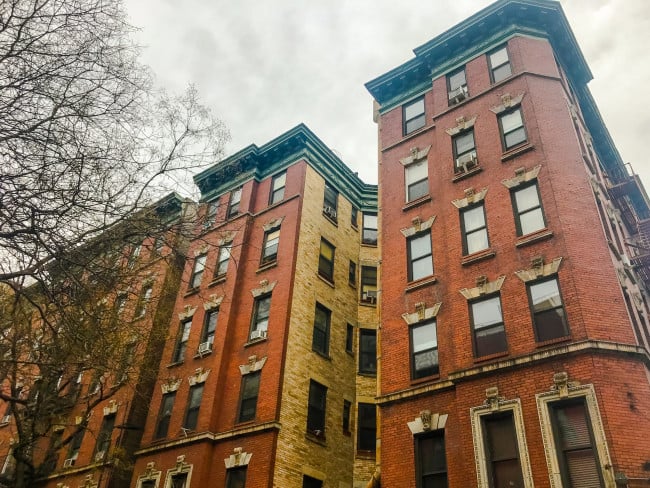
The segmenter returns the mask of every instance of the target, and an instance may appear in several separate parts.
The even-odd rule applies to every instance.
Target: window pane
[[[446,472],[446,461],[444,439],[443,435],[437,434],[417,438],[420,470],[424,478],[435,473]],[[425,486],[446,486],[446,482],[442,485],[436,483],[432,484],[425,484]]]
[[[428,233],[418,237],[409,240],[410,246],[410,254],[412,259],[414,260],[425,255],[431,255],[431,241],[430,236]]]
[[[414,352],[417,352],[437,347],[436,323],[432,322],[424,325],[416,326],[411,328],[412,334],[413,348]]]
[[[244,488],[246,479],[246,468],[236,468],[234,469],[230,469],[227,471],[226,488]]]
[[[424,196],[429,193],[429,187],[428,180],[426,179],[419,182],[408,187],[408,193],[407,197],[408,201],[412,201]]]
[[[534,284],[530,286],[530,292],[533,305],[533,310],[536,312],[554,308],[562,305],[562,301],[560,295],[559,288],[556,279]]]
[[[427,351],[416,353],[414,355],[414,378],[421,378],[439,373],[439,368],[438,349],[432,349]]]
[[[458,156],[475,148],[474,135],[473,131],[471,130],[458,136],[453,139],[455,146],[456,153]]]
[[[492,67],[496,67],[508,62],[508,54],[505,46],[497,51],[490,54],[490,64]]]
[[[504,320],[502,318],[501,305],[499,297],[495,297],[490,299],[472,303],[472,312],[474,327],[476,329],[480,329],[495,324],[500,323]]]
[[[501,116],[501,121],[502,127],[504,134],[508,133],[518,128],[523,126],[523,123],[520,110],[516,110]]]
[[[486,229],[482,229],[482,230],[471,233],[466,236],[467,244],[467,253],[471,254],[488,248],[489,246],[487,231]]]
[[[406,133],[409,133],[414,131],[424,126],[425,124],[425,117],[423,113],[421,116],[417,117],[417,118],[407,122],[406,127]]]
[[[481,227],[485,227],[485,216],[483,207],[484,206],[480,205],[471,209],[470,209],[463,212],[463,217],[465,232],[470,232]]]
[[[537,333],[537,337],[538,341],[544,341],[567,336],[569,333],[566,324],[566,319],[564,309],[561,307],[556,309],[537,313],[535,316],[535,325]]]
[[[466,84],[466,80],[465,73],[464,69],[449,76],[448,81],[449,79],[449,90],[452,91]]]
[[[416,163],[410,165],[406,167],[406,180],[407,186],[417,181],[427,178],[428,174],[428,163],[426,159]],[[376,228],[376,215],[375,218],[375,223],[374,227]]]
[[[522,235],[526,235],[541,229],[545,227],[543,214],[541,208],[536,209],[520,215],[520,226]]]
[[[493,327],[481,329],[475,332],[476,356],[479,357],[487,355],[496,354],[502,352],[507,351],[507,343],[505,333],[504,325],[498,325]]]
[[[372,374],[376,373],[376,330],[371,330],[363,329],[360,331],[359,354],[359,372]]]
[[[420,99],[404,107],[404,116],[407,121],[412,119],[420,114],[424,113],[424,99]]]
[[[411,281],[415,281],[417,280],[433,274],[433,264],[430,256],[426,256],[426,257],[413,262],[412,267],[412,272]]]
[[[501,66],[493,70],[493,79],[495,83],[500,81],[510,76],[512,73],[511,67],[509,63]]]
[[[525,131],[523,127],[515,130],[505,135],[505,142],[507,149],[521,143],[522,142],[526,141],[526,136]]]

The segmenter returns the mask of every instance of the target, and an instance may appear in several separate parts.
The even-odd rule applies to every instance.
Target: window
[[[463,243],[463,251],[464,255],[472,254],[489,248],[488,236],[485,216],[484,203],[461,210],[461,224]]]
[[[79,453],[83,440],[86,431],[82,429],[76,432],[71,440],[68,454],[68,458],[75,460],[78,458]]]
[[[203,328],[201,336],[201,344],[207,344],[210,351],[215,340],[214,339],[215,333],[219,310],[217,309],[213,309],[206,312]]]
[[[311,477],[307,475],[303,475],[303,479],[302,488],[322,488],[323,484],[324,483],[320,480],[316,478]]]
[[[452,142],[453,156],[455,161],[454,172],[457,173],[464,173],[477,164],[477,154],[475,145],[474,132],[472,128],[468,130],[464,131],[453,137]]]
[[[372,374],[376,374],[377,370],[376,355],[376,330],[370,329],[360,329],[359,346],[359,373]]]
[[[217,278],[225,275],[227,271],[230,258],[231,254],[232,243],[228,243],[222,245],[219,249],[219,253],[217,263],[215,270],[215,278]]]
[[[187,473],[180,473],[172,476],[171,479],[170,488],[187,488]]]
[[[172,363],[179,363],[184,361],[187,347],[187,343],[189,338],[191,327],[192,322],[191,318],[188,320],[186,320],[180,323],[179,330],[173,354],[172,359]]]
[[[95,460],[99,461],[103,459],[107,452],[111,444],[112,433],[115,423],[115,413],[104,417],[99,434],[98,433],[95,449]]]
[[[584,396],[567,402],[558,402],[549,404],[553,434],[563,485],[573,487],[602,487],[603,483],[601,478],[600,465],[591,427],[591,422],[586,408]]]
[[[167,436],[175,399],[176,395],[176,392],[168,392],[163,395],[162,398],[157,420],[155,434],[155,439],[160,439]]]
[[[352,354],[353,350],[354,330],[354,326],[348,323],[346,329],[345,351]]]
[[[429,231],[409,238],[407,242],[408,264],[408,281],[415,281],[433,274],[433,267],[431,243],[431,236]]]
[[[209,228],[215,223],[220,202],[221,200],[217,199],[207,203],[205,219],[203,224],[204,228]]]
[[[313,334],[312,349],[317,352],[328,357],[329,351],[329,337],[330,329],[331,311],[317,302],[315,312],[314,327]]]
[[[265,232],[261,260],[261,265],[267,264],[273,262],[277,260],[278,248],[279,244],[280,228],[278,227]]]
[[[142,248],[141,244],[136,244],[131,247],[127,263],[127,268],[132,269],[135,265],[141,253],[142,249]]]
[[[267,295],[262,297],[258,297],[255,301],[254,306],[253,318],[252,318],[250,338],[251,340],[266,337],[268,328],[270,311],[271,295]]]
[[[546,223],[541,203],[538,185],[535,181],[533,184],[517,189],[512,192],[512,200],[515,217],[516,230],[519,237],[546,228]]]
[[[568,336],[569,332],[564,308],[557,278],[534,283],[529,285],[528,289],[531,307],[533,314],[533,321],[536,339],[540,342]]]
[[[194,261],[193,269],[192,274],[190,280],[190,289],[198,288],[201,282],[202,278],[205,268],[207,258],[207,254],[203,254],[196,257]]]
[[[286,182],[286,172],[283,172],[276,175],[272,178],[270,195],[269,202],[270,205],[274,204],[283,200],[284,198]]]
[[[321,238],[318,270],[319,275],[331,282],[334,282],[334,263],[335,247],[323,238]]]
[[[357,451],[376,451],[376,407],[374,404],[360,403],[359,402],[358,407]]]
[[[428,162],[425,158],[424,160],[411,164],[405,167],[406,199],[407,202],[411,202],[429,194],[428,177]]]
[[[352,287],[356,287],[357,264],[353,261],[349,261],[349,272],[348,279],[349,283]]]
[[[377,231],[378,227],[377,214],[375,213],[363,213],[362,243],[369,245],[377,245]]]
[[[447,474],[446,457],[444,437],[444,430],[437,430],[430,433],[415,437],[415,446],[417,485],[418,488],[444,488],[448,487]]]
[[[190,387],[188,404],[183,425],[184,428],[192,430],[196,428],[201,401],[204,388],[204,383],[196,384]]]
[[[411,354],[411,374],[412,380],[434,375],[439,373],[439,365],[437,335],[437,321],[427,322],[428,323],[418,324],[410,327]]]
[[[454,105],[464,100],[468,97],[468,91],[466,79],[465,68],[463,67],[447,75],[448,102],[450,106]]]
[[[328,388],[311,379],[310,381],[308,403],[307,426],[307,431],[319,437],[324,437],[325,433],[326,397]]]
[[[231,192],[229,204],[228,208],[227,217],[229,219],[239,214],[239,209],[241,200],[242,192],[242,187],[239,187]]]
[[[135,318],[143,318],[146,314],[148,304],[151,298],[153,289],[151,285],[144,287],[143,289],[134,314]]]
[[[505,151],[509,150],[527,141],[527,137],[520,107],[512,109],[499,115],[498,119],[501,135],[503,147]]]
[[[165,238],[162,236],[156,236],[154,240],[153,247],[153,253],[152,258],[161,255],[165,245]]]
[[[403,105],[403,134],[406,135],[426,125],[425,113],[424,98],[422,97]]]
[[[119,315],[124,311],[126,305],[127,299],[127,295],[125,294],[118,294],[116,298],[114,306],[115,312],[118,316]]]
[[[139,488],[156,488],[156,480],[154,479],[150,479],[148,480],[142,480],[140,483]]]
[[[488,63],[489,63],[491,82],[496,83],[508,77],[512,74],[508,53],[506,46],[504,46],[488,54]]]
[[[518,449],[518,443],[512,410],[499,414],[482,416],[482,423],[486,462],[489,484],[490,488],[524,487],[524,484]]]
[[[506,351],[507,345],[504,325],[503,321],[500,297],[497,295],[486,299],[470,303],[471,316],[472,320],[475,356],[479,357]]]
[[[323,205],[323,213],[329,218],[335,222],[337,221],[338,195],[338,191],[331,185],[327,182],[325,182],[324,196]]]
[[[376,304],[377,302],[377,268],[374,266],[362,266],[361,271],[361,303]]]
[[[251,420],[254,420],[256,413],[256,407],[258,396],[260,380],[260,371],[255,371],[242,377],[240,406],[238,418],[238,422],[243,422]]]
[[[350,433],[350,426],[351,406],[351,402],[347,400],[343,400],[342,423],[342,428],[343,432],[347,434]]]
[[[358,226],[358,210],[357,208],[353,206],[351,209],[351,223],[352,227],[357,228]]]
[[[228,469],[226,477],[226,488],[245,488],[247,469],[246,467],[237,467],[239,468]]]

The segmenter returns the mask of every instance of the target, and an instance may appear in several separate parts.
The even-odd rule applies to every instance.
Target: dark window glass
[[[519,456],[515,426],[512,412],[492,416],[487,416],[482,418],[486,458],[490,488],[524,488],[523,479]]]
[[[156,425],[155,439],[160,439],[167,436],[175,399],[176,392],[170,392],[163,395]]]
[[[152,286],[147,286],[143,288],[143,289],[134,314],[134,318],[141,318],[146,315],[147,307],[151,299],[153,289]]]
[[[374,404],[360,403],[358,404],[357,433],[357,450],[362,451],[376,451],[376,407]]]
[[[504,46],[488,54],[488,59],[490,70],[491,81],[494,83],[498,82],[508,77],[512,74],[508,53],[506,46]]]
[[[313,334],[312,349],[317,352],[326,356],[329,354],[329,339],[330,329],[331,311],[317,303],[316,305],[315,314]]]
[[[377,245],[377,231],[378,227],[377,214],[375,213],[363,213],[362,243],[369,245]]]
[[[412,355],[411,360],[411,375],[413,379],[421,378],[433,375],[439,373],[439,366],[437,336],[437,325],[436,321],[429,322],[415,325],[410,328],[410,334]]]
[[[253,317],[251,327],[250,339],[256,339],[266,337],[268,327],[270,312],[271,295],[265,295],[267,296],[260,297],[255,300]]]
[[[280,232],[280,227],[265,232],[264,237],[263,247],[261,259],[261,264],[266,264],[277,260]]]
[[[325,433],[325,425],[326,403],[327,388],[313,380],[310,381],[308,404],[307,427],[307,431],[320,437],[324,437]]]
[[[140,485],[140,488],[156,488],[156,480],[143,480]]]
[[[466,256],[489,248],[488,236],[485,215],[484,205],[482,203],[461,211],[461,223],[463,242],[463,251]]]
[[[226,274],[231,254],[232,243],[227,243],[222,245],[219,249],[219,253],[218,258],[217,265],[215,269],[215,277],[219,277]]]
[[[477,164],[477,155],[473,129],[469,129],[455,136],[452,140],[453,156],[454,154],[455,165],[454,169],[455,173],[461,173],[466,172]]]
[[[447,488],[448,484],[444,435],[444,430],[437,430],[430,433],[415,437],[416,451],[416,462],[417,484],[418,488]]]
[[[227,217],[229,219],[239,214],[240,205],[242,193],[242,187],[236,189],[231,192],[229,204],[228,208]]]
[[[226,481],[226,488],[245,488],[247,469],[246,467],[240,467],[236,468],[227,470]]]
[[[426,159],[409,165],[405,167],[406,198],[408,202],[416,200],[424,196],[429,194],[428,175],[428,162]]]
[[[187,409],[183,425],[184,428],[189,429],[195,429],[197,424],[199,411],[204,388],[204,384],[197,384],[190,387],[188,403]]]
[[[377,304],[377,268],[373,266],[362,266],[361,271],[361,303]]]
[[[209,345],[208,349],[212,349],[215,334],[219,311],[218,309],[213,309],[206,312],[202,334],[201,339],[201,344],[207,344]]]
[[[351,210],[351,225],[355,228],[359,227],[358,226],[358,210],[357,208],[353,206]]]
[[[218,198],[215,200],[207,203],[205,218],[203,226],[206,228],[211,227],[215,223],[220,202]]]
[[[273,204],[282,201],[284,197],[286,182],[286,172],[284,172],[274,176],[272,180],[269,204]]]
[[[207,257],[206,253],[196,257],[194,263],[192,274],[190,280],[190,288],[196,288],[200,285],[205,268]]]
[[[258,396],[260,380],[260,371],[259,371],[258,371],[242,376],[241,397],[238,421],[241,422],[252,420],[255,418],[256,412],[256,408]]]
[[[429,231],[409,238],[407,242],[408,260],[408,277],[409,281],[415,281],[433,274],[433,267],[431,243],[431,236]]]
[[[468,89],[466,79],[465,69],[464,67],[447,75],[447,83],[449,106],[454,105],[464,100],[468,97]]]
[[[349,278],[349,283],[351,286],[356,287],[356,278],[357,270],[356,272],[357,267],[356,263],[350,260],[349,265],[349,273],[348,280]]]
[[[424,98],[420,98],[404,105],[403,106],[403,133],[406,135],[420,128],[425,126],[426,122],[425,115]]]
[[[334,280],[334,263],[335,247],[327,241],[325,239],[321,239],[320,247],[319,260],[319,268],[318,266],[319,275],[327,279],[328,281],[333,282]]]
[[[354,329],[354,328],[351,324],[347,324],[346,333],[346,337],[345,348],[346,352],[351,353],[353,352]]]
[[[327,182],[325,182],[324,198],[323,203],[323,213],[329,218],[335,222],[337,221],[338,197],[338,191],[331,185]]]
[[[512,191],[512,199],[515,216],[515,223],[518,236],[526,235],[545,228],[546,224],[537,183],[532,184]]]
[[[302,488],[322,488],[323,484],[321,480],[311,477],[307,475],[303,475],[303,479]]]
[[[527,141],[527,137],[522,116],[521,107],[500,114],[498,118],[504,150],[508,150]]]
[[[376,356],[376,330],[368,329],[360,329],[359,346],[359,373],[376,374],[377,369]]]
[[[68,454],[68,458],[74,459],[76,460],[78,456],[85,434],[85,430],[82,429],[75,433],[70,443],[70,446]]]
[[[192,320],[191,319],[181,322],[180,326],[172,359],[172,363],[179,363],[184,361],[187,347],[187,343],[189,338],[191,328]]]
[[[116,418],[115,413],[104,417],[99,434],[98,433],[95,449],[95,459],[98,461],[104,460],[107,452],[110,447],[111,443],[112,432],[114,428]]]
[[[507,345],[505,331],[502,314],[501,304],[499,296],[495,296],[478,301],[472,302],[470,306],[472,321],[475,351],[475,356],[479,357],[506,351]]]
[[[541,342],[553,339],[564,337],[569,335],[569,331],[562,299],[559,288],[558,280],[555,278],[531,284],[528,287],[533,316],[533,320],[536,338],[537,341]]]
[[[176,474],[171,477],[171,483],[170,488],[186,488],[188,487],[187,482],[187,473],[179,473],[181,474]]]
[[[351,406],[351,402],[346,400],[343,401],[342,422],[342,428],[344,433],[350,433],[350,426]]]

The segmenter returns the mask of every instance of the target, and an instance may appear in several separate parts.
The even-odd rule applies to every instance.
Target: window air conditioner
[[[74,458],[69,458],[64,460],[63,467],[65,468],[69,468],[75,465],[76,458],[72,457]]]
[[[336,209],[330,206],[324,206],[323,208],[323,212],[329,217],[333,219],[336,219],[337,217],[337,213]]]
[[[211,352],[211,343],[207,341],[199,344],[198,349],[198,354],[202,355]]]
[[[467,98],[468,98],[468,93],[467,86],[463,85],[449,92],[448,91],[448,95],[449,101],[455,104],[459,103]]]
[[[107,451],[99,451],[95,454],[94,459],[95,462],[100,462],[104,459],[106,452]]]
[[[463,155],[456,159],[456,166],[459,171],[465,173],[472,167],[476,166],[477,162],[477,156],[475,151],[471,152]]]
[[[258,339],[266,338],[267,336],[267,331],[265,330],[255,330],[251,332],[250,338],[251,340]]]
[[[4,415],[0,421],[0,424],[4,424],[9,423],[10,419],[10,415]]]

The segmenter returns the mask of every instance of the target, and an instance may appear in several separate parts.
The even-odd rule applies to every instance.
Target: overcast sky
[[[226,152],[231,154],[252,143],[262,145],[302,121],[368,183],[377,183],[377,128],[372,119],[372,98],[364,87],[365,83],[413,57],[412,50],[489,4],[489,0],[177,0],[125,0],[131,23],[141,28],[137,38],[144,47],[143,61],[152,67],[159,84],[173,91],[182,91],[188,83],[195,83],[204,101],[229,127],[232,137]],[[624,161],[631,163],[646,185],[650,184],[649,150],[643,141],[650,136],[650,65],[647,52],[650,42],[650,0],[561,0],[562,5],[594,76],[590,87],[606,123]]]

